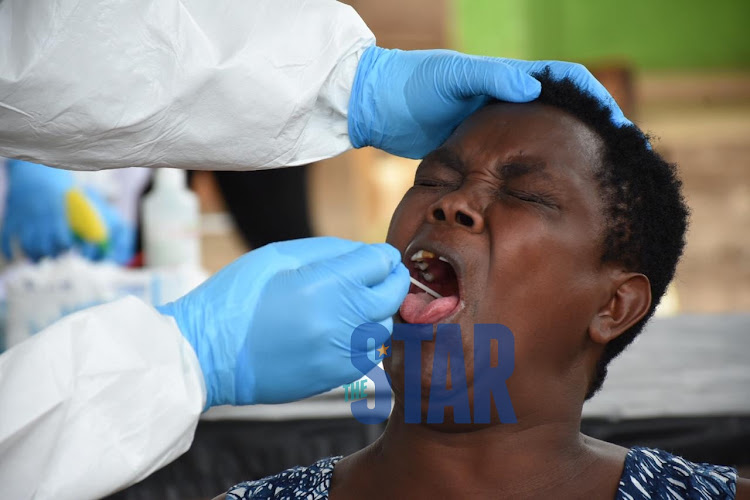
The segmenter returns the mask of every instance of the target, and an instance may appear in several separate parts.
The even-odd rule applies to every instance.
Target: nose
[[[484,217],[481,210],[477,207],[476,199],[472,199],[471,193],[463,189],[459,189],[445,195],[428,207],[428,221],[434,224],[455,224],[460,226],[471,232],[480,233],[484,230],[485,224]]]

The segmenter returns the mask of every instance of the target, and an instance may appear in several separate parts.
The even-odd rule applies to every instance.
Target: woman
[[[582,404],[602,386],[608,362],[629,344],[651,316],[673,275],[684,246],[687,215],[675,169],[653,151],[639,129],[612,125],[607,110],[569,81],[554,81],[542,74],[542,97],[533,104],[493,103],[470,116],[442,146],[426,157],[417,171],[415,182],[394,213],[387,241],[400,250],[412,276],[443,296],[435,300],[413,286],[395,320],[410,323],[459,323],[466,362],[466,396],[473,409],[474,387],[489,372],[475,369],[472,354],[474,324],[501,323],[514,332],[515,369],[506,382],[517,423],[502,423],[493,405],[490,425],[466,423],[448,407],[442,423],[426,423],[433,366],[442,366],[447,360],[436,357],[433,341],[421,343],[422,424],[405,424],[405,367],[403,342],[393,341],[393,354],[383,362],[395,392],[395,406],[384,434],[373,445],[345,458],[335,457],[232,488],[225,498],[618,498],[748,498],[750,484],[729,467],[694,464],[663,451],[640,448],[627,449],[580,434]]]

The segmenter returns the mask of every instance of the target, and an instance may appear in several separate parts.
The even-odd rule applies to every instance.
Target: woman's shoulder
[[[691,462],[681,457],[673,455],[663,450],[639,447],[634,447],[629,452],[626,458],[618,492],[618,499],[630,500],[672,498],[711,499],[735,499],[737,483],[737,470],[731,467]]]
[[[307,467],[298,466],[285,470],[278,474],[257,480],[240,483],[232,487],[226,494],[226,500],[265,499],[289,499],[302,498],[315,500],[328,498],[328,493],[331,478],[335,464],[340,460],[342,456],[336,456],[322,459]]]

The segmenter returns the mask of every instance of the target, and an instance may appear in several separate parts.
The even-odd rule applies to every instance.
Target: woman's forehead
[[[594,131],[574,117],[555,107],[536,103],[519,104],[511,103],[493,103],[482,108],[466,119],[444,144],[443,148],[450,150],[466,164],[476,163],[480,165],[521,163],[543,163],[549,168],[579,166],[589,171],[596,169],[600,162],[601,140]],[[528,158],[526,162],[518,160]]]

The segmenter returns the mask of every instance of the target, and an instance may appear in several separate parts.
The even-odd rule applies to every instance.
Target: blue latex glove
[[[386,244],[369,245],[333,238],[309,238],[271,244],[248,253],[220,271],[203,284],[177,301],[157,308],[164,314],[174,317],[182,333],[194,348],[205,378],[207,390],[207,408],[222,404],[238,405],[287,402],[317,394],[360,378],[362,374],[351,364],[350,339],[355,327],[368,322],[379,322],[392,331],[392,315],[397,311],[409,288],[409,275],[397,250]],[[367,353],[374,360],[374,350],[387,340],[379,338]]]
[[[348,125],[350,139],[354,147],[373,146],[399,156],[411,158],[421,158],[442,144],[463,120],[491,99],[513,102],[527,102],[536,99],[540,92],[540,83],[530,75],[549,65],[553,75],[559,77],[569,76],[579,85],[588,90],[613,110],[613,121],[618,124],[629,123],[607,91],[582,65],[555,61],[530,61],[473,56],[446,50],[405,51],[384,49],[373,46],[365,50],[359,62],[349,102]]]
[[[603,85],[594,77],[586,67],[580,64],[560,61],[526,61],[510,59],[498,59],[505,63],[529,74],[541,73],[545,68],[549,66],[552,77],[556,80],[567,78],[571,79],[578,87],[594,96],[612,112],[611,119],[614,124],[620,127],[633,124],[624,115],[619,106]]]
[[[7,160],[7,179],[8,189],[2,231],[0,238],[2,250],[6,258],[11,259],[14,245],[19,245],[24,254],[35,261],[47,256],[56,256],[72,247],[74,240],[65,211],[65,194],[75,185],[71,172],[17,160]]]
[[[87,187],[84,191],[85,197],[103,220],[106,227],[107,241],[105,245],[88,242],[74,234],[71,228],[69,215],[66,210],[66,196],[75,186],[73,174],[69,171],[18,160],[8,160],[7,166],[8,178],[8,191],[0,241],[5,258],[12,259],[13,245],[19,245],[21,250],[26,256],[35,261],[45,257],[54,257],[74,248],[82,255],[92,260],[110,259],[120,264],[127,264],[134,255],[135,231],[106,200],[93,189]]]
[[[108,233],[108,241],[105,246],[79,241],[78,250],[83,256],[91,260],[100,260],[104,259],[113,261],[118,264],[126,265],[134,258],[136,237],[135,229],[122,217],[120,213],[95,190],[88,187],[84,190],[87,197],[96,208],[101,217],[103,217]]]

